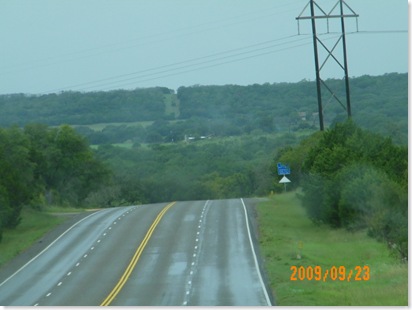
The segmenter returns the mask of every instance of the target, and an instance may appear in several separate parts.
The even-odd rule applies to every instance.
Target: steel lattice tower
[[[312,28],[315,65],[316,75],[317,95],[319,116],[320,130],[324,130],[322,95],[322,86],[328,90],[333,98],[340,103],[347,113],[349,119],[351,116],[350,88],[349,84],[348,67],[346,48],[345,23],[345,18],[356,18],[356,27],[358,28],[357,18],[360,17],[343,0],[339,0],[328,13],[319,6],[314,0],[310,0],[301,13],[296,19],[298,22],[298,31],[300,35],[300,29],[299,20],[311,20]],[[329,59],[334,60],[344,72],[345,87],[346,93],[346,107],[337,96],[335,92],[329,87],[321,77],[321,71]],[[326,45],[321,39],[316,30],[316,20],[323,19],[327,21],[327,31],[329,34],[329,19],[340,19],[341,33],[334,46],[330,49]],[[327,57],[320,66],[319,57],[318,44],[327,52]],[[343,59],[339,59],[334,53],[340,42],[343,50]],[[310,9],[310,16],[303,16],[309,5]],[[315,12],[315,6],[319,12],[317,15]],[[345,15],[344,9],[350,12]]]

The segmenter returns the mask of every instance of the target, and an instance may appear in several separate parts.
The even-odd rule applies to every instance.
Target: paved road
[[[100,304],[115,306],[180,306],[184,305],[193,306],[231,305],[244,306],[270,305],[271,301],[265,288],[258,266],[249,231],[244,201],[240,199],[233,200],[178,202],[174,204],[157,204],[109,209],[100,211],[86,217],[74,225],[17,273],[6,279],[0,279],[0,305],[9,306],[15,305],[20,306],[38,305],[43,306],[95,306]]]

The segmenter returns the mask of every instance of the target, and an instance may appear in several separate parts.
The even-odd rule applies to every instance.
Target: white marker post
[[[286,193],[286,187],[287,183],[288,183],[292,182],[284,175],[283,177],[279,182],[279,183],[283,183],[284,185],[285,191]]]

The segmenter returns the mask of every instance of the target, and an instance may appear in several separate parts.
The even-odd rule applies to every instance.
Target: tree
[[[35,179],[42,188],[45,197],[48,203],[68,203],[76,206],[82,203],[89,193],[98,190],[107,180],[110,174],[109,169],[98,160],[93,153],[84,137],[80,136],[73,128],[67,125],[63,125],[58,128],[49,128],[44,125],[32,124],[25,127],[25,132],[30,141],[30,159],[35,165]]]
[[[8,129],[0,129],[0,216],[0,227],[14,228],[18,225],[21,219],[20,214],[23,205],[29,203],[35,193],[35,188],[32,187],[33,181],[33,169],[34,165],[29,161],[29,144],[28,140],[23,134],[20,129],[16,127]]]

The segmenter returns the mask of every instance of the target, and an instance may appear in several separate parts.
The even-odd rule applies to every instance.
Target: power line
[[[309,44],[295,44],[303,41],[306,39],[290,40],[297,35],[293,35],[266,41],[205,56],[193,58],[124,74],[108,77],[64,87],[54,89],[49,92],[61,91],[79,87],[83,90],[94,89],[100,86],[125,85],[158,79],[165,77],[177,75],[241,61],[303,46]],[[226,19],[212,21],[160,33],[150,34],[124,42],[114,43],[62,55],[63,57],[79,55],[81,57],[73,57],[63,62],[73,61],[98,55],[113,52],[163,41],[183,36],[194,35],[207,31],[233,26],[242,23],[249,23],[264,18],[276,16],[281,13],[286,6],[296,5],[296,2],[286,2],[281,5],[277,5],[272,8],[246,13],[242,15],[230,16]],[[376,34],[383,33],[392,34],[409,32],[406,30],[381,30],[377,31],[360,31],[346,34]],[[56,61],[61,57],[51,57],[52,63],[45,63],[42,65],[54,65],[62,62]],[[323,33],[317,35],[334,35],[334,32]],[[44,62],[51,60],[47,58],[42,61]],[[36,66],[34,63],[31,67]],[[261,14],[264,10],[265,14]]]
[[[308,40],[308,38],[300,38],[297,40],[288,41],[280,43],[276,43],[297,37],[297,35],[293,35],[254,44],[209,55],[169,64],[129,73],[92,81],[73,85],[62,88],[51,90],[50,92],[60,91],[66,89],[85,86],[90,86],[82,89],[89,89],[97,87],[111,85],[115,83],[119,84],[119,83],[128,81],[157,75],[167,73],[169,72],[207,64],[248,54],[254,53],[276,47],[280,47],[285,45]],[[257,55],[253,55],[246,58],[256,57],[263,54],[259,54]],[[263,45],[263,47],[251,49],[251,48]],[[267,46],[264,46],[269,43],[275,43]]]
[[[240,15],[234,16],[224,19],[211,21],[189,26],[182,27],[174,30],[155,33],[131,39],[126,42],[112,43],[62,54],[63,55],[43,58],[37,60],[33,62],[10,65],[3,66],[0,74],[6,74],[12,72],[17,68],[18,71],[70,62],[82,59],[94,57],[103,54],[116,52],[127,49],[144,46],[148,44],[155,43],[174,38],[196,35],[205,32],[218,29],[220,31],[225,28],[240,24],[258,21],[263,18],[272,17],[291,10],[281,11],[277,9],[292,5],[290,2],[282,5],[278,5],[262,10],[258,10]],[[275,9],[276,13],[269,13]],[[242,19],[245,15],[249,18]],[[261,16],[261,12],[267,13]]]
[[[356,31],[346,32],[346,35],[359,34],[389,34],[404,33],[408,33],[408,30],[375,30],[377,31],[369,30],[360,30]],[[317,33],[318,37],[320,35],[339,34],[342,32],[332,31],[330,31],[328,32]],[[313,36],[313,34],[311,33],[301,33],[298,35],[303,36]]]
[[[162,78],[179,75],[187,73],[206,69],[219,66],[279,52],[311,44],[309,42],[288,47],[251,55],[246,57],[238,58],[235,57],[258,52],[268,49],[298,42],[308,39],[310,35],[301,34],[299,35],[292,35],[253,44],[208,55],[177,62],[128,73],[82,83],[72,85],[47,91],[44,93],[49,93],[62,91],[80,87],[80,91],[85,91],[95,89],[99,87],[117,87],[150,81]],[[397,33],[403,33],[407,30],[380,30],[378,31],[358,31],[346,33],[347,35],[362,34]],[[318,36],[328,36],[335,35],[325,40],[335,39],[341,36],[339,32],[320,33]],[[298,36],[305,38],[291,41],[285,41]],[[283,43],[272,44],[267,46],[264,45],[277,42]],[[237,58],[232,60],[222,61],[229,58]],[[262,47],[253,49],[251,48],[262,46]]]
[[[293,43],[309,40],[310,38],[288,41],[280,44],[276,44],[255,49],[249,51],[245,51],[220,57],[215,57],[222,55],[251,48],[252,47],[261,46],[268,43],[280,41],[296,37],[297,35],[293,35],[285,37],[262,42],[247,46],[217,53],[170,64],[151,68],[134,72],[78,84],[52,90],[48,92],[56,92],[81,87],[78,91],[85,91],[103,87],[118,87],[140,83],[167,77],[179,75],[224,65],[231,63],[238,62],[279,52],[312,44],[309,41],[305,43],[299,44],[262,53],[254,54],[245,57],[237,58],[236,57],[265,50],[274,47],[281,47]],[[321,36],[335,35],[323,40],[326,41],[341,37],[335,33],[325,33]],[[357,32],[347,34],[356,34]]]
[[[69,88],[97,83],[116,79],[130,76],[137,75],[148,72],[153,71],[159,70],[184,64],[201,60],[238,51],[271,43],[280,41],[285,40],[289,38],[296,37],[296,35],[288,36],[272,40],[270,40],[250,45],[238,48],[228,50],[200,57],[190,59],[182,61],[156,67],[150,68],[129,73],[123,74],[93,81],[72,85],[64,88]]]
[[[358,31],[353,33],[366,34],[382,34],[399,33],[408,33],[408,30],[383,30],[371,31],[365,30],[367,31]]]
[[[136,83],[140,83],[154,80],[167,77],[174,76],[191,72],[202,70],[227,64],[246,60],[275,53],[303,46],[311,45],[311,42],[307,42],[289,47],[279,49],[263,53],[253,55],[241,58],[226,61],[208,65],[203,66],[196,68],[185,70],[167,74],[144,79],[137,80],[133,79],[135,81],[127,83],[123,83],[117,82],[117,84],[109,83],[102,86],[108,86],[117,87],[129,85],[135,85]],[[89,90],[95,87],[100,87],[103,85],[99,85],[89,88],[84,88],[80,90],[83,91]],[[337,37],[326,39],[327,40],[336,39]],[[181,68],[177,68],[174,70],[183,69]],[[122,81],[125,82],[127,81]]]

